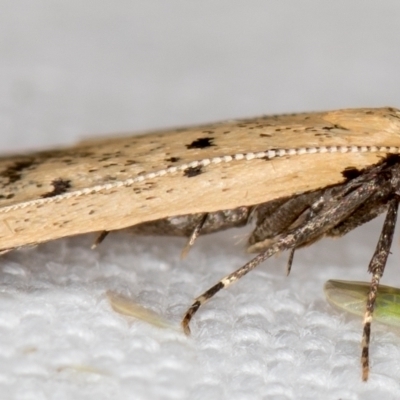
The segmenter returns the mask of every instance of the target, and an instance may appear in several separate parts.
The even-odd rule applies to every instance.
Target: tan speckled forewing
[[[333,112],[261,117],[256,119],[240,120],[123,138],[88,141],[74,147],[0,159],[0,250],[87,232],[120,229],[140,223],[177,215],[209,212],[262,203],[278,198],[321,188],[344,181],[343,171],[349,168],[361,169],[379,162],[389,151],[361,152],[312,152],[324,146],[373,146],[400,147],[400,112],[390,108],[376,109],[342,110]],[[305,153],[267,159],[254,157],[233,157],[239,154],[254,154],[271,150],[305,148]]]

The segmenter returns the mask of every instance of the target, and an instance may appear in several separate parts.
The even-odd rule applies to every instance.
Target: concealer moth
[[[185,235],[189,239],[184,254],[200,235],[245,225],[252,219],[257,224],[248,241],[248,251],[259,253],[256,257],[195,299],[182,320],[183,331],[189,333],[189,322],[200,306],[221,290],[239,279],[273,254],[289,249],[288,273],[291,267],[295,249],[308,245],[325,236],[339,237],[386,211],[386,217],[380,238],[369,266],[372,276],[364,318],[362,345],[362,379],[368,380],[370,327],[379,282],[384,270],[392,241],[399,201],[400,185],[400,111],[392,108],[348,109],[327,112],[266,116],[152,133],[145,135],[87,141],[73,147],[0,158],[0,251],[4,253],[23,246],[36,244],[63,237],[91,232],[100,232],[96,245],[112,230],[128,229],[137,234]]]

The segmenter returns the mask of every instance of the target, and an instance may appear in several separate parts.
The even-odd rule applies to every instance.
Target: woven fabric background
[[[243,252],[247,230],[236,230],[201,238],[184,262],[178,258],[185,240],[174,238],[141,238],[119,233],[110,236],[96,251],[90,250],[93,235],[65,239],[2,256],[0,264],[0,391],[2,399],[239,399],[399,399],[400,389],[400,333],[375,324],[371,344],[372,371],[369,383],[360,382],[360,360],[361,321],[333,310],[324,300],[322,285],[328,278],[368,280],[367,267],[383,223],[380,218],[339,240],[325,240],[297,253],[290,278],[285,276],[286,255],[269,260],[230,289],[220,293],[197,313],[192,325],[193,335],[188,339],[177,329],[164,329],[121,316],[112,310],[105,293],[111,290],[159,313],[179,329],[179,319],[194,298],[250,258]],[[337,1],[329,3],[308,0],[277,2],[229,0],[192,2],[154,0],[109,2],[102,0],[56,2],[45,0],[0,2],[0,148],[4,154],[73,143],[91,136],[152,129],[270,113],[305,111],[352,107],[400,106],[400,3],[396,1]],[[398,286],[399,243],[397,235],[383,283]]]

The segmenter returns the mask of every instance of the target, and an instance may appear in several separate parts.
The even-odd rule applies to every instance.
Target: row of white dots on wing
[[[400,154],[400,147],[390,146],[321,146],[319,147],[283,149],[268,150],[260,152],[239,153],[231,156],[227,156],[217,157],[195,161],[178,166],[170,167],[158,171],[140,175],[134,178],[130,178],[126,180],[86,188],[52,197],[34,200],[5,207],[0,209],[0,213],[4,213],[29,206],[61,201],[67,199],[114,189],[121,187],[129,187],[136,183],[185,170],[188,168],[194,168],[202,166],[207,166],[211,164],[225,163],[233,161],[260,159],[264,158],[269,159],[281,157],[307,154],[342,153],[349,153],[380,152],[392,154]]]
[[[135,178],[131,178],[126,180],[105,185],[101,185],[88,189],[82,191],[93,193],[103,190],[109,190],[116,187],[125,186],[131,186],[132,184],[174,173],[178,171],[182,171],[188,168],[195,168],[201,166],[207,166],[211,164],[225,163],[233,161],[248,160],[267,158],[269,159],[278,157],[320,153],[333,153],[338,152],[342,153],[353,152],[377,152],[400,153],[400,148],[396,147],[361,146],[320,146],[322,147],[301,148],[269,150],[255,153],[251,152],[247,153],[239,153],[232,156],[215,157],[210,159],[206,159],[195,161],[175,167],[171,167],[151,173],[141,175]]]

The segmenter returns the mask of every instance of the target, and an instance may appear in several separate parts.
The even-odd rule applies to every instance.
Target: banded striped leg
[[[101,244],[108,235],[111,232],[104,230],[100,232],[97,237],[93,244],[92,243],[91,249],[93,249],[97,248],[97,246]]]
[[[364,317],[363,325],[362,348],[361,362],[362,366],[362,380],[367,382],[369,373],[369,348],[371,328],[372,317],[380,279],[382,277],[390,250],[394,233],[399,203],[399,199],[396,198],[390,201],[389,206],[379,240],[373,256],[369,265],[368,272],[372,273],[372,277]]]
[[[356,209],[378,190],[382,190],[382,177],[375,174],[370,174],[373,176],[360,177],[360,179],[355,179],[347,185],[343,186],[342,190],[325,204],[322,199],[317,200],[314,204],[321,204],[320,212],[291,231],[279,236],[274,244],[267,248],[250,261],[240,268],[222,279],[215,285],[194,300],[194,301],[184,316],[181,324],[185,333],[189,336],[190,332],[189,324],[193,316],[202,305],[222,289],[227,287],[241,278],[271,256],[283,250],[294,249],[302,244],[322,235],[331,228],[347,218]]]
[[[292,267],[293,261],[295,250],[295,248],[292,248],[289,253],[289,257],[287,262],[286,271],[286,275],[289,276]]]
[[[181,257],[182,259],[186,257],[192,247],[197,239],[200,235],[202,229],[207,219],[208,213],[204,213],[199,222],[195,227],[192,232],[186,244],[181,253]]]

